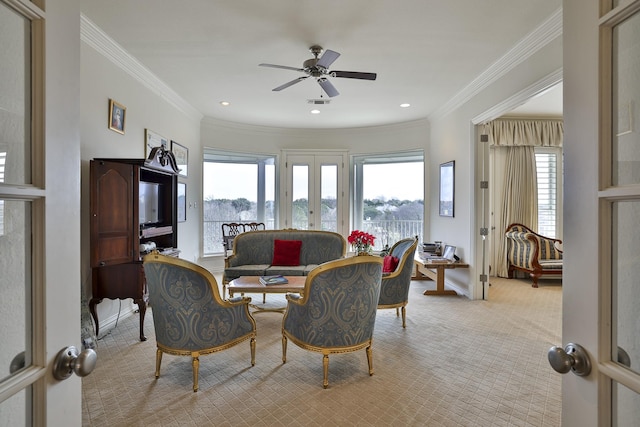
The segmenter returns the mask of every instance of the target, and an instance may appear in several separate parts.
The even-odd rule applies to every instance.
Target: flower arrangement
[[[357,230],[353,230],[348,237],[348,243],[350,244],[357,255],[366,254],[370,254],[375,240],[375,236],[365,232]]]

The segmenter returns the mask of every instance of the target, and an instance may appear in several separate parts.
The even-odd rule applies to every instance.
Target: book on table
[[[288,282],[287,278],[281,275],[271,275],[269,276],[261,276],[260,279],[260,283],[267,285],[287,284]]]

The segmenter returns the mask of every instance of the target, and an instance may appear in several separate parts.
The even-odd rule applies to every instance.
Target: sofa
[[[345,257],[347,245],[344,237],[338,233],[326,231],[287,229],[281,230],[269,230],[247,231],[234,237],[232,254],[225,258],[225,266],[223,276],[223,284],[227,284],[232,280],[242,276],[263,276],[270,275],[305,276],[316,267],[323,263]]]
[[[505,234],[507,242],[507,255],[508,277],[513,279],[513,271],[518,270],[528,273],[533,282],[532,287],[537,288],[539,278],[544,275],[552,275],[561,276],[563,268],[562,240],[546,237],[536,233],[523,224],[513,223],[507,227]]]

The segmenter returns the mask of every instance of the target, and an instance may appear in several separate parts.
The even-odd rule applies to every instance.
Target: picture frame
[[[439,215],[445,217],[454,217],[454,206],[455,184],[455,160],[440,164],[439,174],[440,172],[439,181]]]
[[[178,182],[177,187],[177,222],[186,222],[186,210],[187,206],[186,197],[186,183]]]
[[[171,151],[174,155],[176,162],[177,168],[178,166],[180,176],[187,177],[188,170],[188,148],[172,140],[171,143]]]
[[[125,121],[126,107],[112,99],[109,99],[108,122],[108,128],[111,130],[121,134],[125,134]]]
[[[165,150],[169,151],[169,146],[168,139],[153,131],[149,129],[145,129],[145,158],[149,158],[148,157],[150,153],[153,148],[162,146]]]

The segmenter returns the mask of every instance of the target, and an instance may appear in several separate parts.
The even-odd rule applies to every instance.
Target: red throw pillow
[[[302,241],[298,240],[280,240],[276,239],[274,242],[274,249],[272,265],[277,266],[296,266],[300,265],[300,254]]]
[[[383,272],[387,273],[394,272],[397,267],[399,262],[399,258],[394,256],[388,255],[384,257],[383,264]]]

